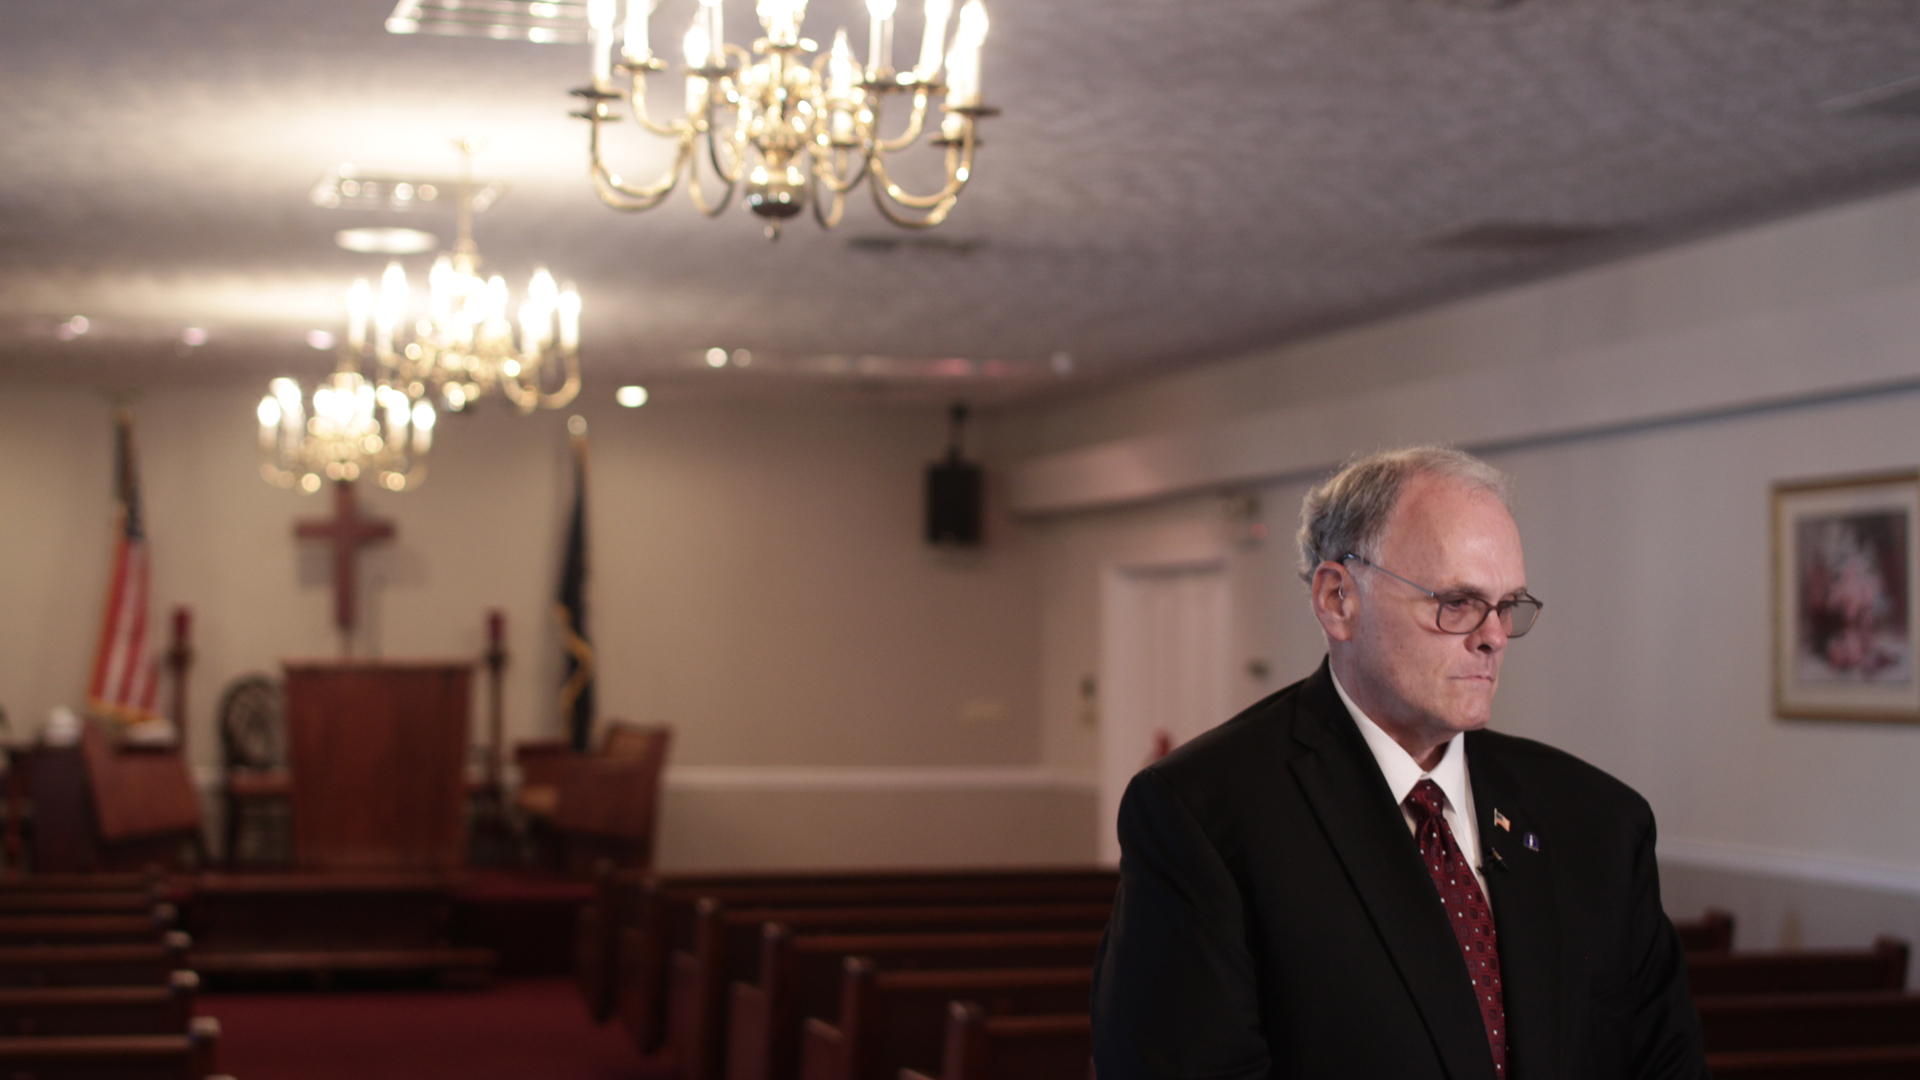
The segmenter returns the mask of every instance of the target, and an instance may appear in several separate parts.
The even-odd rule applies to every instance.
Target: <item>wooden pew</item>
[[[162,1035],[188,1031],[199,980],[193,971],[173,971],[167,985],[22,988],[0,988],[0,1036],[65,1036],[123,1034]]]
[[[800,1073],[801,1080],[892,1080],[903,1067],[930,1073],[942,1059],[949,1004],[954,1000],[985,1001],[996,1015],[1085,1013],[1091,991],[1091,968],[966,971],[881,971],[863,959],[846,960],[841,1009],[837,1024],[810,1017],[803,1028]],[[1085,1073],[1084,1062],[1074,1078]]]
[[[1752,1051],[1907,1045],[1920,1045],[1920,995],[1897,992],[1847,992],[1774,994],[1705,997],[1696,1002],[1708,1052]]]
[[[1913,1080],[1920,1077],[1920,1046],[1894,1046],[1715,1053],[1707,1055],[1708,1068],[1715,1080]]]
[[[1734,916],[1726,910],[1708,908],[1700,920],[1675,921],[1673,925],[1685,952],[1726,952],[1732,948],[1734,928]]]
[[[175,925],[177,911],[169,904],[154,905],[144,914],[77,914],[73,915],[19,914],[0,915],[0,945],[28,945],[133,943],[157,941]]]
[[[83,1036],[45,1036],[0,1038],[0,1072],[15,1078],[41,1080],[206,1080],[216,1074],[216,1049],[220,1031],[217,1019],[194,1016],[185,1032],[155,1035],[131,1034]]]
[[[725,1075],[728,1080],[793,1080],[797,1076],[801,1026],[807,1017],[831,1018],[838,1008],[844,962],[850,956],[863,957],[881,970],[919,970],[1089,966],[1094,961],[1102,934],[1100,930],[974,932],[911,934],[795,934],[786,923],[763,923],[758,982],[734,981],[729,990]]]
[[[1760,953],[1690,953],[1687,957],[1689,983],[1695,998],[1733,994],[1833,992],[1902,989],[1905,984],[1909,950],[1906,941],[1881,936],[1870,950],[1813,950]]]
[[[136,914],[147,912],[167,899],[164,888],[121,890],[9,890],[0,886],[0,915],[55,914]]]
[[[900,1069],[899,1080],[1078,1080],[1083,1076],[1091,1077],[1091,1018],[1087,1012],[1025,1016],[990,1016],[975,1002],[951,1002],[941,1071],[937,1078],[911,1068]]]
[[[161,942],[133,944],[0,946],[0,987],[37,987],[127,985],[168,985],[173,971],[185,969],[187,951],[191,943],[186,934],[176,931],[168,933]]]
[[[578,972],[581,988],[597,1020],[622,1014],[643,1053],[656,1049],[664,1039],[668,957],[674,948],[691,948],[696,901],[707,896],[735,906],[847,906],[1065,901],[1111,901],[1117,888],[1117,873],[1106,868],[862,871],[661,875],[649,874],[606,876],[597,914],[582,919]]]
[[[101,891],[124,892],[141,891],[159,895],[156,890],[164,890],[165,880],[160,873],[126,872],[38,872],[30,874],[0,873],[0,894],[43,892],[82,892]]]
[[[750,978],[757,972],[762,926],[769,922],[785,923],[793,929],[817,932],[937,932],[1104,928],[1111,914],[1111,903],[988,904],[957,906],[916,905],[850,908],[752,908],[736,911],[709,897],[696,906],[695,938],[691,950],[675,950],[670,959],[667,1027],[670,1047],[687,1080],[721,1080],[726,1039],[727,991],[732,980]]]

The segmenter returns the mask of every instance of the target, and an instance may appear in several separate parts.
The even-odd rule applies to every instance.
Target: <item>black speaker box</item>
[[[982,541],[982,470],[978,465],[961,460],[955,455],[947,460],[929,465],[926,474],[926,509],[927,539],[929,543],[975,546]]]

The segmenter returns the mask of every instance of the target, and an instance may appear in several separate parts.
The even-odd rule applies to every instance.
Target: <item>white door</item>
[[[1103,594],[1100,735],[1100,856],[1110,864],[1119,861],[1119,848],[1115,829],[1120,798],[1133,775],[1170,749],[1227,719],[1230,697],[1230,607],[1225,558],[1116,567],[1108,572]]]

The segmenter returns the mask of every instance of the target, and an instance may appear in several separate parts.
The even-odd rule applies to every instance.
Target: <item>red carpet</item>
[[[514,980],[483,991],[374,991],[362,992],[210,993],[203,996],[198,1011],[218,1018],[222,1026],[219,1067],[239,1080],[607,1080],[670,1080],[671,1073],[643,1065],[620,1025],[595,1026],[569,980],[552,978]]]

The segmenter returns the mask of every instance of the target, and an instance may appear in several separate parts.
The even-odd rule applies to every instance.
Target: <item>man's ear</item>
[[[1310,583],[1310,596],[1313,612],[1328,639],[1334,641],[1348,641],[1354,638],[1353,620],[1357,614],[1356,582],[1343,564],[1329,560],[1321,563],[1316,568]]]

